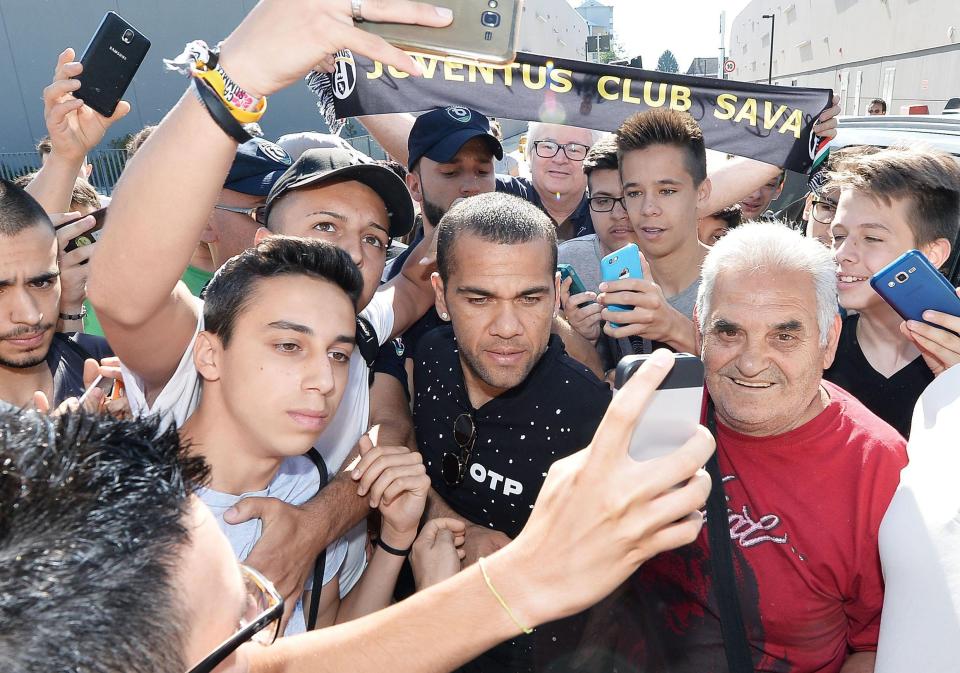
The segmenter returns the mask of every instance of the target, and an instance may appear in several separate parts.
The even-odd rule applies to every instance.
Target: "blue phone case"
[[[601,279],[608,282],[627,278],[642,279],[643,275],[639,249],[637,245],[631,243],[617,250],[602,258],[600,263]],[[632,306],[612,304],[606,307],[613,311],[627,311],[632,310]],[[611,327],[619,327],[619,324],[611,322]]]
[[[923,254],[916,250],[911,250],[896,259],[878,272],[869,281],[874,290],[904,319],[925,322],[921,315],[927,310],[932,310],[953,315],[960,315],[960,300],[951,284],[927,259]]]

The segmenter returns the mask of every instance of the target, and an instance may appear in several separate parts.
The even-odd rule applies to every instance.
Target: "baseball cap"
[[[267,198],[265,215],[268,219],[270,211],[278,199],[289,191],[309,186],[317,186],[333,180],[351,180],[359,182],[369,187],[381,197],[390,217],[389,236],[394,237],[405,235],[412,229],[415,217],[411,198],[404,182],[391,170],[378,164],[364,162],[357,154],[338,147],[306,150],[275,182]]]
[[[254,196],[267,196],[273,184],[293,163],[291,158],[283,148],[276,144],[260,138],[254,138],[238,146],[234,160],[223,186],[227,189]]]
[[[412,170],[417,161],[423,156],[440,163],[450,162],[463,145],[474,137],[484,137],[497,159],[503,159],[503,148],[499,141],[491,134],[489,122],[486,116],[474,110],[458,106],[450,106],[443,108],[436,108],[421,115],[417,118],[410,132],[408,142],[408,169]]]

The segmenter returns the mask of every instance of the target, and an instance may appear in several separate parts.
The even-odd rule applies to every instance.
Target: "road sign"
[[[725,59],[723,66],[723,71],[728,74],[733,72],[736,68],[735,62],[731,59]]]

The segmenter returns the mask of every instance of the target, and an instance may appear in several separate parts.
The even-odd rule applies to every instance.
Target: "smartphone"
[[[423,0],[428,4],[443,6],[452,10],[454,17],[451,24],[442,28],[437,28],[395,23],[382,23],[366,21],[357,24],[358,28],[376,35],[405,50],[497,64],[505,64],[515,60],[518,42],[519,26],[523,0]]]
[[[142,33],[114,12],[107,12],[80,59],[84,70],[78,78],[81,84],[74,95],[98,113],[107,117],[112,116],[117,106],[149,50],[150,42]]]
[[[99,239],[106,219],[107,208],[102,208],[87,215],[95,218],[96,222],[93,228],[69,240],[63,249],[65,253],[74,250],[79,247],[93,244]],[[58,226],[59,228],[80,220],[88,216],[84,216]]]
[[[569,291],[571,296],[586,292],[587,290],[583,282],[572,265],[568,264],[558,263],[557,270],[561,276],[561,283],[568,278],[572,278],[571,285]],[[590,300],[580,304],[577,308],[596,302]]]
[[[658,388],[635,428],[629,446],[629,455],[639,462],[666,455],[682,446],[695,434],[700,423],[704,397],[704,365],[698,357],[685,353],[677,353],[673,368]],[[619,390],[640,367],[650,355],[630,355],[620,360],[616,369],[615,382],[615,391]]]
[[[643,275],[639,249],[637,245],[631,243],[617,250],[602,258],[600,264],[600,269],[602,281],[613,281],[627,278],[642,279]],[[624,311],[633,310],[631,306],[612,304],[606,307],[613,311]],[[617,323],[610,322],[611,326],[620,327]]]
[[[104,393],[105,399],[110,399],[112,395],[115,381],[115,379],[105,377],[99,374],[79,398],[79,403],[82,405],[94,389],[98,388]]]
[[[878,272],[869,281],[874,290],[905,320],[924,322],[922,316],[925,310],[933,310],[960,317],[960,299],[951,283],[917,250],[910,250],[899,257]]]

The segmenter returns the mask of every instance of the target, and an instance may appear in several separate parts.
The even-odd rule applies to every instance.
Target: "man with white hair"
[[[697,343],[705,365],[707,388],[715,410],[718,461],[727,503],[736,591],[754,670],[799,673],[873,671],[884,591],[877,540],[880,522],[895,490],[906,457],[903,438],[846,392],[821,378],[832,361],[840,334],[834,266],[828,249],[779,223],[743,225],[720,240],[706,257],[697,303]],[[594,619],[612,638],[609,651],[631,662],[618,670],[675,671],[727,671],[717,594],[725,577],[714,573],[706,528],[692,546],[659,555],[632,577]]]

